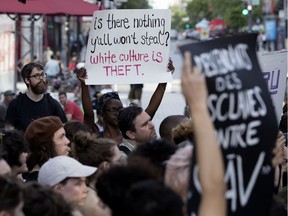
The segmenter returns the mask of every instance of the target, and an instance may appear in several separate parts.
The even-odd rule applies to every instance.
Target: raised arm
[[[167,83],[159,83],[151,98],[147,107],[145,110],[149,116],[150,116],[152,120],[154,116],[160,105],[163,98],[164,92],[165,92]],[[169,59],[168,68],[168,72],[169,70],[172,74],[173,73],[175,69],[173,65],[173,63],[171,59]]]
[[[95,121],[94,113],[91,100],[90,98],[89,89],[87,85],[85,84],[85,80],[87,77],[87,73],[86,69],[82,67],[77,72],[77,77],[80,82],[81,86],[81,96],[82,104],[84,112],[84,123],[88,125],[91,129],[94,132],[98,132],[96,128],[94,123]]]
[[[185,53],[184,60],[184,64],[181,79],[182,91],[188,105],[193,120],[194,130],[194,134],[196,145],[196,155],[199,168],[199,174],[202,191],[202,197],[199,209],[198,215],[203,216],[222,216],[226,215],[225,185],[224,176],[224,168],[221,151],[216,136],[213,124],[211,120],[207,105],[207,90],[204,76],[201,73],[198,69],[191,67],[191,57],[190,53]]]

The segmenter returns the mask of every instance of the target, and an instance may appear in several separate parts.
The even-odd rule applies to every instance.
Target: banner
[[[255,48],[257,34],[250,34],[246,35],[229,37],[198,43],[185,45],[180,48],[182,53],[189,50],[193,55],[191,60],[195,66],[199,67],[206,78],[209,93],[207,103],[217,134],[218,141],[221,146],[225,167],[226,195],[228,211],[227,214],[240,216],[247,215],[269,215],[270,205],[273,193],[273,185],[274,173],[271,163],[272,151],[276,138],[278,132],[278,128],[274,110],[268,89],[259,66]],[[191,174],[190,191],[192,195],[188,202],[188,210],[189,215],[197,215],[198,210],[201,197],[201,188],[198,175],[198,168],[197,164],[193,163]]]
[[[85,65],[88,75],[87,84],[119,84],[142,83],[155,83],[172,81],[172,77],[171,73],[167,71],[168,62],[169,58],[170,42],[171,14],[171,10],[151,10],[104,10],[94,12],[91,24],[87,47]]]
[[[262,53],[258,55],[259,62],[262,69],[264,79],[266,82],[273,102],[276,114],[278,124],[280,121],[282,113],[283,102],[286,88],[287,72],[287,67],[288,53],[285,49],[285,51],[278,51],[274,52]]]

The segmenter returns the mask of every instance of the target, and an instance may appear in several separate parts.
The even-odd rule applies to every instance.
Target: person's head
[[[193,135],[194,133],[192,120],[188,121],[186,121],[182,122],[174,128],[172,130],[172,137],[175,144],[178,145],[182,143],[185,143],[187,139],[191,141],[193,141]]]
[[[164,177],[165,169],[165,165],[164,167],[165,162],[169,160],[169,159],[176,151],[177,147],[171,143],[166,140],[162,139],[159,140],[156,140],[142,144],[143,145],[138,145],[129,155],[127,163],[128,163],[128,166],[132,166],[139,167],[146,166],[145,162],[149,163],[151,168],[152,166],[155,171],[155,174],[157,174],[157,179],[161,180],[162,181]]]
[[[23,205],[23,194],[22,190],[18,184],[14,181],[6,177],[0,176],[0,215],[11,216],[24,216],[23,209],[22,211]]]
[[[86,132],[92,132],[88,125],[82,122],[76,120],[73,120],[69,121],[64,124],[64,128],[66,133],[66,137],[70,140],[71,143],[73,140],[73,138],[76,133],[77,132],[81,131]]]
[[[101,115],[103,118],[103,123],[106,124],[113,125],[111,126],[117,127],[118,125],[118,118],[119,112],[123,109],[123,105],[121,101],[117,92],[109,92],[107,93],[106,93],[101,96],[100,97],[97,102],[99,106],[99,115]]]
[[[110,139],[102,138],[97,138],[96,134],[89,133],[85,132],[77,132],[74,137],[72,144],[72,151],[75,158],[80,162],[85,165],[93,166],[98,168],[97,174],[100,170],[102,171],[108,168],[112,165],[119,164],[121,161],[121,154],[116,142]]]
[[[154,125],[151,120],[151,118],[141,107],[135,106],[130,106],[125,108],[120,112],[120,114],[118,120],[118,126],[122,134],[125,139],[134,140],[132,141],[138,144],[139,143],[143,143],[154,140],[158,137],[157,136]]]
[[[85,182],[87,177],[95,173],[97,169],[96,167],[87,166],[82,164],[73,158],[66,156],[58,156],[48,160],[46,163],[44,163],[40,169],[38,177],[38,181],[40,184],[47,185],[63,195],[66,201],[70,203],[74,206],[79,206],[83,205],[86,199],[88,190]]]
[[[69,145],[70,141],[67,139],[63,125],[59,117],[53,116],[46,116],[48,117],[43,117],[35,120],[30,123],[26,130],[24,135],[24,139],[27,144],[30,153],[27,160],[28,169],[30,170],[36,165],[40,166],[44,163],[50,158],[61,155],[68,155],[70,150]]]
[[[67,96],[66,92],[59,92],[58,96],[59,98],[59,100],[62,105],[66,105],[67,101]]]
[[[96,190],[97,188],[97,193],[103,202],[108,206],[109,206],[113,213],[113,215],[126,215],[122,214],[124,209],[124,200],[127,192],[132,185],[137,182],[145,180],[153,179],[153,174],[147,170],[139,169],[135,167],[121,166],[114,166],[108,169],[100,175],[95,185]]]
[[[17,176],[19,174],[27,172],[28,170],[26,162],[28,153],[27,154],[27,149],[24,143],[23,133],[19,131],[15,130],[11,131],[7,131],[3,137],[2,142],[1,148],[1,152],[3,152],[3,156],[4,158],[8,163],[12,169],[12,171],[13,175]]]
[[[67,203],[62,195],[56,192],[51,188],[47,186],[42,185],[36,182],[29,182],[24,184],[23,191],[23,195],[24,201],[23,212],[26,214],[24,215],[35,216],[43,215],[48,216],[54,216],[58,215],[65,216],[72,216],[72,210],[71,206]]]
[[[9,90],[8,90],[6,91],[5,91],[3,95],[4,95],[4,103],[8,104],[7,105],[14,99],[15,93],[13,91]]]
[[[103,94],[99,91],[96,91],[93,96],[97,101],[102,95]]]
[[[21,73],[22,78],[28,89],[32,89],[30,90],[35,94],[42,94],[46,92],[48,84],[46,78],[46,74],[44,71],[44,66],[39,63],[35,62],[31,62],[27,64],[22,68]]]
[[[125,197],[124,204],[124,214],[122,215],[129,216],[135,216],[133,215],[142,216],[179,216],[183,215],[183,203],[180,197],[173,191],[169,188],[162,184],[158,182],[150,180],[138,182],[131,186],[127,193]]]
[[[159,133],[161,137],[162,138],[167,140],[171,142],[173,142],[172,135],[172,129],[176,127],[179,123],[187,121],[189,121],[189,120],[186,116],[182,115],[171,115],[167,117],[161,122],[159,129]]]

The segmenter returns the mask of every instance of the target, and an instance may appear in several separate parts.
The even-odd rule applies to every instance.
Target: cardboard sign
[[[170,40],[171,14],[171,10],[154,10],[104,10],[94,12],[89,35],[87,47],[85,64],[88,74],[87,84],[118,84],[141,83],[152,83],[167,82],[172,80],[171,72],[167,72],[167,67],[169,58]]]
[[[277,120],[278,124],[279,123],[281,118],[282,112],[283,103],[285,92],[286,86],[287,68],[288,52],[286,51],[274,51],[276,52],[261,53],[258,57],[260,65],[262,69],[264,79],[266,82],[273,102],[276,114]]]
[[[199,67],[206,78],[209,93],[207,103],[217,134],[218,141],[221,146],[225,167],[226,195],[228,210],[227,215],[269,215],[269,210],[273,192],[273,186],[274,172],[271,163],[272,150],[277,136],[278,130],[275,113],[269,93],[259,66],[255,49],[257,34],[249,34],[240,36],[230,37],[193,44],[184,45],[180,48],[182,53],[189,50],[193,55],[191,60],[193,64]],[[188,202],[188,210],[189,215],[197,215],[200,201],[201,191],[200,182],[198,176],[198,166],[194,162],[191,173],[191,180],[190,191],[192,195]]]

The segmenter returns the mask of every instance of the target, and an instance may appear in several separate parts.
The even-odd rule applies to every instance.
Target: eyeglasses
[[[34,78],[38,80],[40,80],[41,77],[43,79],[47,77],[47,74],[46,73],[42,73],[40,74],[36,74],[28,77],[30,78]]]
[[[119,108],[112,108],[104,110],[104,111],[109,112],[112,114],[120,113],[123,109],[123,107]]]

